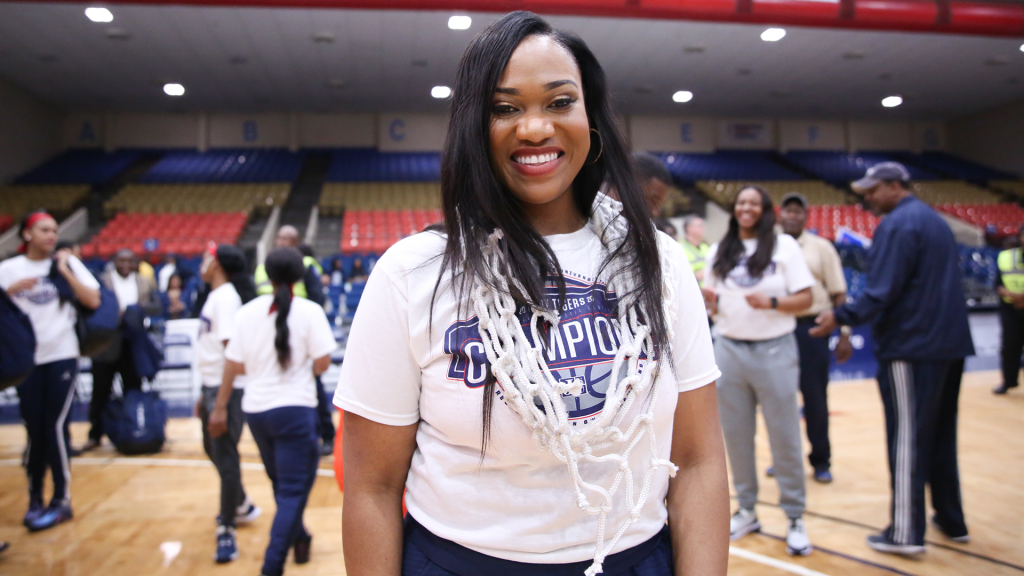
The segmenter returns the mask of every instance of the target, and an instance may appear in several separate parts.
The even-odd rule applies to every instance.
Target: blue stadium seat
[[[330,168],[327,177],[327,182],[435,182],[440,180],[440,153],[394,152],[381,152],[371,149],[341,149],[333,151]]]
[[[205,152],[189,151],[175,151],[167,153],[140,181],[148,183],[239,183],[262,182],[293,182],[298,178],[305,156],[304,152],[293,153],[283,149],[219,149]]]
[[[772,160],[773,153],[757,151],[720,151],[713,153],[657,153],[675,179],[685,181],[716,180],[801,180],[803,176]]]
[[[784,155],[786,159],[803,169],[827,181],[834,182],[849,182],[862,178],[868,168],[880,162],[893,161],[900,161],[900,155],[896,153],[870,152],[860,152],[853,154],[842,152],[818,151],[791,151]],[[907,168],[913,180],[932,180],[937,179],[937,175],[908,164]]]
[[[95,149],[72,149],[61,153],[14,181],[18,184],[101,184],[111,180],[126,169],[139,158],[142,152],[137,150],[126,150],[111,152]]]

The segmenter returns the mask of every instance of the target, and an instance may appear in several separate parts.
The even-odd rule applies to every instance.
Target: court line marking
[[[72,464],[95,465],[123,465],[146,466],[166,466],[190,468],[213,468],[213,464],[208,460],[197,460],[187,459],[111,457],[102,458],[90,457],[77,457],[72,459]],[[250,470],[265,471],[265,466],[261,463],[242,462],[240,468]],[[0,466],[21,466],[22,460],[17,459],[0,459]],[[335,470],[329,469],[317,468],[317,476],[328,477],[335,477]]]
[[[187,459],[153,458],[136,457],[113,457],[79,457],[72,459],[72,464],[95,465],[167,466],[189,468],[212,468],[213,464],[209,460]],[[829,576],[826,574],[736,547],[730,546],[728,553],[748,560],[779,569],[800,576]],[[264,470],[264,465],[260,463],[242,462],[241,467],[247,470]],[[0,459],[0,466],[21,466],[21,459]],[[326,477],[335,477],[335,470],[318,468],[316,475]]]
[[[733,546],[729,546],[729,554],[765,565],[800,576],[829,576],[823,573],[791,563]]]

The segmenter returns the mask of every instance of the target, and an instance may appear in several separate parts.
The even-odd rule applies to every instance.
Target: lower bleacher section
[[[14,220],[20,219],[28,212],[40,209],[46,210],[59,218],[69,214],[84,202],[88,196],[90,186],[78,184],[72,185],[48,185],[22,184],[0,187],[0,214],[7,214]]]
[[[728,181],[707,180],[696,182],[697,188],[712,200],[723,206],[728,206],[733,202],[740,191],[747,186],[755,185],[765,190],[772,199],[773,203],[778,206],[785,195],[794,192],[804,195],[811,205],[821,205],[828,204],[841,205],[847,203],[847,196],[838,189],[823,182],[815,180],[749,181],[734,180]]]
[[[87,258],[97,257],[108,260],[121,248],[130,248],[137,254],[151,253],[157,255],[171,254],[193,256],[200,254],[209,242],[236,244],[249,216],[244,212],[226,213],[148,214],[136,214],[122,213],[113,218],[91,241],[82,247],[83,256]]]
[[[938,210],[982,229],[991,231],[1000,236],[1016,236],[1019,227],[1024,224],[1024,209],[1018,205],[1009,203],[991,204],[955,204],[937,204],[933,206]]]
[[[275,206],[283,206],[289,195],[291,185],[284,182],[274,183],[219,184],[135,184],[126,186],[104,204],[105,214],[109,217],[118,212],[145,213],[185,213],[268,212]]]
[[[368,253],[381,254],[400,239],[420,232],[429,225],[441,221],[444,216],[438,208],[428,210],[372,210],[368,211],[350,210],[345,213],[340,249],[343,254]]]
[[[1004,179],[1002,180],[996,180],[988,182],[990,186],[1007,194],[1019,199],[1024,199],[1024,180],[1012,180]]]
[[[911,183],[912,191],[919,199],[930,204],[947,204],[958,203],[981,204],[993,204],[1003,201],[997,194],[967,182],[956,180],[936,180],[932,181],[920,181]]]
[[[326,183],[322,190],[319,203],[321,215],[338,216],[346,210],[428,210],[440,208],[440,184],[436,182],[346,182],[346,183]]]
[[[880,219],[872,213],[864,209],[859,205],[846,205],[842,206],[809,206],[806,228],[813,231],[823,238],[835,241],[839,232],[844,228],[868,238],[873,238],[874,232],[878,225]]]

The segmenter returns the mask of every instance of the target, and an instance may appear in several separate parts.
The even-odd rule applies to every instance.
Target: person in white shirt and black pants
[[[217,437],[211,437],[208,431],[209,415],[214,409],[225,366],[225,350],[234,330],[235,318],[242,305],[256,298],[256,288],[250,275],[246,273],[246,260],[243,252],[237,246],[212,244],[204,255],[200,271],[202,279],[212,287],[199,314],[200,328],[196,348],[199,369],[202,379],[202,394],[196,405],[196,413],[201,419],[204,449],[216,468],[221,479],[220,500],[220,513],[218,517],[216,563],[226,563],[238,558],[235,528],[237,523],[250,523],[260,516],[262,510],[246,496],[242,483],[238,445],[245,423],[245,418],[241,405],[244,389],[244,376],[234,380],[232,393],[227,404],[227,432]]]
[[[235,329],[225,352],[225,369],[215,408],[209,418],[210,435],[217,438],[227,431],[227,410],[236,377],[246,375],[246,385],[242,406],[268,475],[272,481],[277,509],[262,569],[263,576],[280,576],[290,547],[295,546],[295,563],[308,562],[312,536],[304,528],[302,518],[307,499],[316,477],[319,455],[316,421],[318,400],[314,374],[321,374],[328,369],[336,345],[330,325],[321,307],[305,299],[292,297],[291,286],[305,275],[301,254],[293,248],[275,248],[268,256],[265,263],[267,274],[274,288],[274,294],[261,296],[242,307],[236,316]]]
[[[57,221],[44,212],[36,212],[26,218],[18,232],[23,242],[20,255],[0,263],[0,285],[31,321],[36,340],[35,368],[25,381],[18,386],[19,408],[27,430],[29,444],[26,469],[28,473],[30,504],[23,523],[32,531],[46,529],[73,518],[70,502],[70,470],[66,437],[67,417],[74,394],[78,370],[79,346],[75,330],[77,311],[73,303],[62,299],[54,282],[66,281],[76,299],[84,308],[97,309],[100,303],[99,283],[82,263],[65,249],[53,254],[58,237]],[[52,471],[54,488],[53,497],[48,508],[43,506],[43,488],[47,467]]]

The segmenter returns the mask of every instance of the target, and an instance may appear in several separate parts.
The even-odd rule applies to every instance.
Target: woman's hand
[[[209,416],[208,429],[211,436],[215,438],[224,435],[227,431],[227,411],[225,407],[218,404],[210,414]]]
[[[58,270],[63,276],[73,275],[68,263],[71,253],[69,249],[61,249],[55,253]]]
[[[24,291],[30,290],[38,283],[39,279],[37,278],[24,278],[13,283],[7,290],[8,295],[13,297]]]
[[[768,296],[760,292],[753,292],[746,295],[745,298],[750,306],[755,309],[771,309],[771,298]]]

